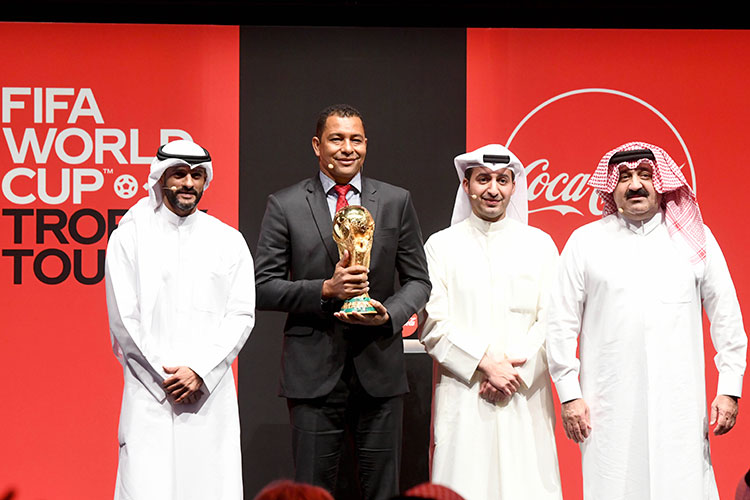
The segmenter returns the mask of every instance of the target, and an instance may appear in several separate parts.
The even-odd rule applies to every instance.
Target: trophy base
[[[347,313],[354,313],[354,312],[365,315],[372,314],[377,314],[376,310],[370,303],[370,297],[366,296],[357,296],[359,297],[354,297],[345,301],[340,310],[340,312]]]

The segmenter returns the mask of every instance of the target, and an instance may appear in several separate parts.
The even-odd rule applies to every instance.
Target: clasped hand
[[[164,372],[173,375],[166,379],[162,384],[168,396],[174,400],[177,404],[184,403],[188,404],[197,402],[203,394],[200,388],[203,384],[203,379],[190,368],[186,366],[178,366],[176,367],[163,367]]]
[[[481,359],[479,364],[478,369],[484,376],[479,388],[479,396],[492,403],[495,403],[507,400],[520,389],[522,381],[515,367],[523,365],[527,360],[523,358],[508,359],[505,355],[501,357],[488,350]]]

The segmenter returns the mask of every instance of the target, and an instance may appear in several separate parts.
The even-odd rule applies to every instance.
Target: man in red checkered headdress
[[[718,435],[728,432],[734,426],[745,367],[747,340],[735,291],[721,248],[703,222],[696,198],[677,165],[664,150],[643,142],[629,142],[605,154],[589,182],[604,203],[602,218],[573,232],[563,251],[557,287],[551,299],[547,345],[550,372],[562,404],[562,419],[567,436],[581,445],[585,499],[719,499],[709,455],[708,427]],[[710,420],[706,414],[702,320],[702,306],[710,319],[719,375],[716,399],[712,402]]]

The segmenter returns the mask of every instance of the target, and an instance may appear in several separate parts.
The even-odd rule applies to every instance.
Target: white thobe
[[[119,429],[119,462],[114,499],[131,500],[242,500],[242,485],[239,418],[234,380],[231,365],[249,335],[254,323],[254,275],[252,258],[242,235],[217,219],[199,211],[187,217],[179,217],[162,205],[155,211],[142,200],[125,215],[109,240],[106,263],[107,302],[113,350],[123,366],[124,387]],[[203,378],[202,397],[194,404],[174,404],[166,395],[161,383],[171,375],[164,372],[163,367],[188,366]]]
[[[433,407],[433,440],[432,481],[450,487],[468,500],[562,499],[554,433],[554,408],[544,346],[546,323],[546,293],[554,278],[558,255],[556,246],[547,234],[509,218],[493,223],[485,222],[472,214],[469,218],[431,236],[425,246],[432,286],[422,338],[427,352],[438,362]],[[524,382],[518,392],[505,402],[492,404],[479,396],[479,387],[483,378],[477,367],[488,348],[512,358],[527,358],[526,363],[516,369]]]
[[[711,334],[717,353],[715,360],[719,373],[718,394],[740,396],[747,342],[736,294],[722,252],[710,231],[705,228],[707,257],[702,278],[698,278],[688,258],[670,238],[661,212],[645,223],[631,223],[615,214],[581,227],[572,234],[562,254],[559,279],[551,298],[547,349],[552,377],[562,403],[582,396],[590,409],[591,433],[581,446],[584,496],[588,500],[702,500],[719,498],[710,461],[705,390],[701,301],[711,323]],[[580,365],[575,352],[580,331]]]

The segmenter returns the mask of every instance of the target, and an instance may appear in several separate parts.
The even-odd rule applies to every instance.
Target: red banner
[[[733,276],[741,305],[750,292],[750,269],[746,266],[744,251],[750,238],[741,220],[744,187],[741,183],[750,98],[745,83],[750,74],[746,55],[750,49],[750,33],[724,31],[469,29],[467,36],[467,151],[491,142],[507,145],[528,168],[530,222],[551,234],[561,250],[572,230],[601,216],[596,194],[585,184],[603,154],[624,142],[638,140],[656,144],[667,150],[696,189],[704,219],[721,244]],[[749,416],[740,412],[737,426],[726,436],[711,437],[712,455],[721,496],[730,497],[749,465],[742,446],[750,440]],[[564,437],[558,417],[557,433],[564,498],[581,498],[580,459],[578,447]],[[706,328],[706,362],[708,402],[715,397],[717,375],[713,360],[714,351]]]
[[[236,227],[238,199],[239,73],[239,27],[39,24],[3,24],[0,33],[0,58],[3,62],[1,108],[0,168],[2,212],[0,218],[0,279],[4,312],[0,340],[0,378],[4,385],[0,416],[0,494],[13,489],[19,499],[98,499],[112,496],[117,457],[117,428],[122,382],[121,370],[110,349],[102,276],[107,238],[121,216],[141,196],[151,160],[160,144],[175,138],[191,138],[211,151],[216,176],[199,207]]]

